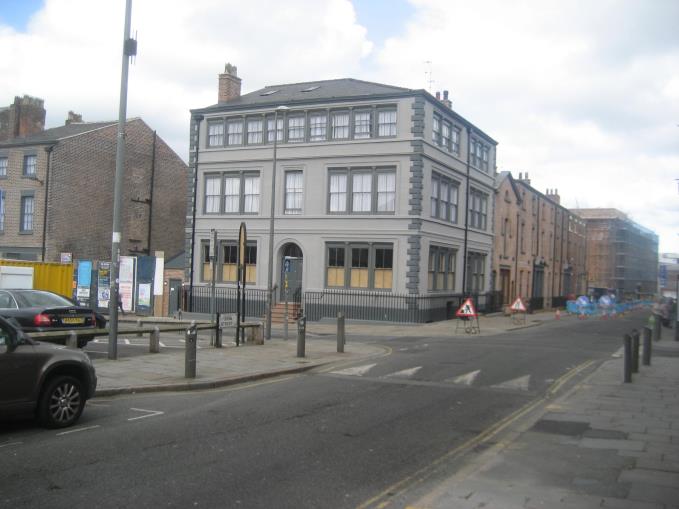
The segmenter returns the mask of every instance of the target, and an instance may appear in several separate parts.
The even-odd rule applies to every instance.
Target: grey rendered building
[[[292,273],[288,273],[289,295],[303,295],[309,316],[313,302],[337,303],[314,316],[331,316],[350,299],[355,308],[378,310],[374,315],[352,313],[356,317],[419,321],[443,318],[452,305],[449,297],[466,293],[485,294],[490,287],[496,141],[453,111],[445,93],[443,101],[422,90],[415,90],[351,79],[342,79],[271,86],[240,96],[240,81],[233,66],[229,65],[219,77],[219,103],[192,111],[190,169],[197,172],[197,182],[191,176],[190,189],[196,189],[196,201],[190,193],[187,227],[187,280],[192,281],[194,296],[212,280],[208,249],[212,229],[218,231],[217,286],[234,287],[236,276],[236,247],[240,222],[246,222],[248,237],[248,286],[266,290],[267,282],[274,136],[278,136],[275,193],[274,284],[283,289],[285,256],[291,257]],[[403,307],[400,299],[409,299],[405,307],[426,308],[428,312],[409,315],[379,313],[379,307]],[[191,213],[195,202],[195,223]]]

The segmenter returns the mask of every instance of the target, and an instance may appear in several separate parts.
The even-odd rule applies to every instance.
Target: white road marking
[[[614,353],[612,355],[613,358],[621,358],[624,353],[624,347],[622,347]]]
[[[529,387],[530,375],[526,375],[521,377],[507,381],[491,386],[493,388],[507,389],[511,389],[527,391]]]
[[[56,434],[56,436],[60,436],[74,433],[88,430],[98,428],[101,426],[97,425],[93,425],[95,426],[91,426],[80,428],[74,429],[62,432]]]
[[[0,444],[0,448],[12,446],[19,445],[23,444],[23,442],[8,442],[10,443]]]
[[[482,370],[476,370],[471,372],[464,374],[452,379],[446,380],[459,385],[471,386]]]
[[[420,370],[422,366],[412,368],[403,370],[393,373],[384,376],[384,378],[407,378],[411,377]]]
[[[140,416],[126,419],[129,421],[132,421],[155,416],[164,414],[164,412],[160,411],[149,410],[136,408],[130,408],[130,410],[141,412],[148,412],[146,413],[148,414]]]
[[[165,343],[159,341],[159,346],[165,348],[166,346],[166,344],[163,344]]]
[[[123,341],[125,345],[130,345],[131,343],[129,339],[123,338]]]
[[[331,372],[333,374],[345,375],[350,376],[361,376],[374,367],[377,364],[371,364],[355,367],[345,369]]]

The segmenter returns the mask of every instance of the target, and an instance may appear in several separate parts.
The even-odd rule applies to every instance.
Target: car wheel
[[[80,348],[84,348],[87,344],[89,340],[89,338],[78,338],[77,343],[77,347]]]
[[[75,423],[82,413],[85,403],[85,399],[82,388],[82,382],[76,378],[69,376],[59,376],[49,381],[44,390],[39,401],[38,412],[39,419],[42,425],[51,428],[61,428],[69,426]]]

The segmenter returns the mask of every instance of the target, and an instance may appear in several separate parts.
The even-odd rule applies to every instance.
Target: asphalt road
[[[621,334],[641,325],[641,318],[628,317],[614,321],[563,321],[493,337],[447,338],[400,338],[383,341],[392,351],[391,355],[366,362],[218,390],[186,393],[161,393],[91,400],[78,426],[63,432],[42,430],[27,422],[5,423],[0,435],[0,507],[93,507],[346,508],[373,507],[391,501],[390,507],[406,507],[407,492],[391,499],[387,488],[415,486],[415,481],[431,482],[443,470],[457,467],[443,463],[437,471],[428,472],[437,460],[541,395],[558,379],[586,361],[607,359],[621,347]]]

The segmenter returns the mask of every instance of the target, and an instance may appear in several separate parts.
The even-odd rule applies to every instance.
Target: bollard
[[[185,333],[185,378],[196,378],[196,373],[197,332],[195,321],[192,321],[190,326]]]
[[[632,382],[632,337],[628,334],[623,335],[624,345],[624,383],[628,383]]]
[[[643,365],[648,366],[651,364],[651,353],[652,348],[651,335],[651,329],[648,327],[643,327],[643,360],[642,358]]]
[[[306,318],[302,312],[298,318],[297,325],[297,357],[301,358],[305,358],[305,336],[306,322]]]
[[[66,340],[66,346],[69,348],[73,349],[77,349],[78,342],[77,335],[75,331],[69,331],[69,336]]]
[[[639,350],[640,342],[639,340],[640,336],[638,331],[635,328],[632,332],[632,373],[639,373]]]
[[[149,341],[149,353],[160,353],[160,334],[159,327],[155,326],[153,331],[150,332]]]
[[[337,353],[344,353],[345,335],[345,318],[343,312],[338,312],[337,325]]]
[[[651,320],[652,332],[652,336],[654,341],[659,341],[661,338],[661,328],[662,326],[661,321],[659,316],[654,314],[653,316],[653,320]]]
[[[142,323],[141,319],[137,319],[136,324],[137,328],[139,329],[137,333],[137,337],[142,337]]]
[[[222,330],[220,324],[221,317],[221,313],[217,312],[216,314],[215,335],[215,347],[218,348],[222,348]]]

